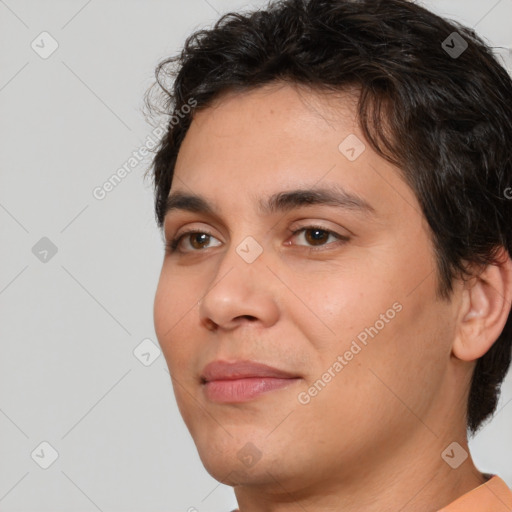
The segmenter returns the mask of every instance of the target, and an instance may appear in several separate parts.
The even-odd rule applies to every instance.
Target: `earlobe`
[[[465,361],[473,361],[483,356],[491,347],[500,335],[506,323],[511,310],[512,296],[512,261],[507,251],[502,247],[497,256],[496,264],[488,265],[483,271],[464,284],[459,318],[457,328],[457,334],[453,344],[453,354],[458,358]]]

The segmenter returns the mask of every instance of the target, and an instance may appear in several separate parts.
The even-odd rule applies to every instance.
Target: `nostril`
[[[204,326],[210,331],[214,331],[216,328],[216,324],[211,319],[207,318],[204,322]]]
[[[256,317],[249,315],[242,315],[236,318],[239,319],[248,319],[249,321],[253,321],[257,320]]]

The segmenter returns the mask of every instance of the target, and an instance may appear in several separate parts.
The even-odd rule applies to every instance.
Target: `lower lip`
[[[231,380],[222,380],[210,381],[203,384],[206,395],[208,399],[214,402],[225,403],[232,403],[248,401],[268,392],[284,388],[297,381],[299,378],[282,378],[260,377],[247,378]]]

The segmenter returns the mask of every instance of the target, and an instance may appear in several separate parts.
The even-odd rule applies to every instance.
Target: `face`
[[[247,93],[224,95],[211,107],[197,113],[181,147],[170,193],[200,196],[203,201],[174,201],[165,219],[165,239],[180,239],[174,251],[166,251],[154,303],[155,329],[171,374],[178,406],[208,473],[230,485],[260,485],[274,481],[299,488],[312,484],[312,476],[323,482],[336,478],[359,479],[366,470],[396,451],[409,437],[433,436],[424,425],[435,429],[443,421],[446,376],[454,330],[454,307],[436,297],[435,259],[428,228],[415,195],[401,178],[398,170],[371,150],[356,122],[354,97],[347,93],[334,98],[304,88],[271,85]],[[221,365],[209,373],[204,367],[216,361],[238,365]],[[250,363],[264,364],[284,373],[253,367]]]

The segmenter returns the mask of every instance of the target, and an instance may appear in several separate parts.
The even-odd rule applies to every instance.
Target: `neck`
[[[312,468],[307,475],[299,475],[295,472],[272,474],[272,470],[268,471],[268,478],[255,486],[246,485],[234,486],[240,512],[290,512],[302,509],[311,512],[343,511],[349,512],[430,512],[443,508],[459,497],[485,482],[485,476],[477,470],[470,456],[465,432],[454,439],[468,454],[468,458],[455,470],[440,456],[454,440],[453,433],[433,439],[432,432],[419,428],[416,435],[410,437],[405,444],[400,444],[395,447],[388,446],[385,454],[374,453],[372,459],[362,463],[350,463],[351,471],[347,472],[346,467],[332,468],[327,473],[321,475]]]

